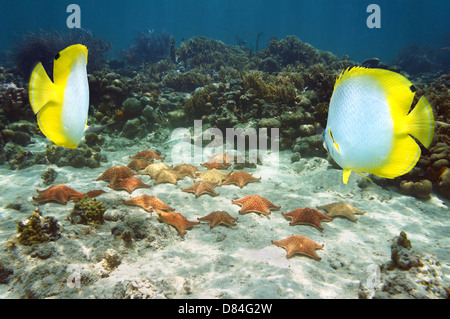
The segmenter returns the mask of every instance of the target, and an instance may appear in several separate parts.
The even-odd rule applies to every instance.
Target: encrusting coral
[[[41,243],[58,239],[61,235],[59,233],[59,226],[57,220],[53,217],[43,217],[41,212],[40,212],[39,208],[36,208],[32,215],[27,218],[19,222],[17,228],[17,234],[14,240],[21,244],[26,245],[39,244]]]
[[[429,180],[425,179],[418,182],[413,182],[404,180],[400,182],[400,189],[402,193],[415,196],[419,198],[426,199],[430,198],[430,196],[432,189],[432,184]]]
[[[102,202],[92,199],[86,196],[75,204],[73,209],[67,218],[72,222],[70,223],[98,226],[102,224],[104,220],[103,216],[106,209]]]

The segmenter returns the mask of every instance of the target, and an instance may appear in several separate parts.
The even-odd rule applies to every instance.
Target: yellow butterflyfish
[[[89,101],[89,90],[87,74],[87,62],[88,50],[84,45],[76,44],[68,47],[57,54],[54,59],[53,78],[53,82],[51,81],[44,68],[42,63],[38,63],[34,68],[31,75],[29,85],[29,99],[33,110],[37,117],[37,122],[43,134],[57,145],[69,148],[76,148],[83,136],[85,131],[88,113]]]
[[[343,183],[347,184],[351,171],[359,173],[370,173],[380,177],[391,179],[407,173],[414,167],[421,155],[421,150],[416,140],[428,148],[433,139],[435,126],[433,111],[426,98],[423,95],[411,111],[414,95],[412,83],[406,78],[398,73],[382,69],[370,69],[359,67],[354,67],[341,73],[336,81],[330,103],[327,124],[324,133],[324,145],[335,162],[343,168]]]

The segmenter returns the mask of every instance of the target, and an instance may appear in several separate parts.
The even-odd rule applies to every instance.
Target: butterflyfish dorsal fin
[[[82,63],[87,64],[87,48],[83,45],[77,44],[68,47],[60,52],[55,56],[54,61],[53,78],[56,85],[65,85],[67,79],[73,68],[74,64],[78,63]]]
[[[407,115],[410,109],[415,93],[411,90],[412,84],[409,80],[400,74],[392,71],[381,69],[373,69],[361,67],[355,67],[342,71],[335,83],[335,87],[347,80],[357,77],[361,78],[364,77],[368,77],[377,83],[379,87],[387,99],[393,119],[396,119]]]

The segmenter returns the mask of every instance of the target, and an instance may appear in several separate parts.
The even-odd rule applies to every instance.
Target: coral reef
[[[432,182],[437,192],[447,198],[450,198],[450,194],[448,185],[450,185],[449,175],[448,172],[450,168],[450,145],[441,142],[430,148],[426,153],[422,155],[414,169],[404,177],[408,180],[414,180],[425,177]]]
[[[42,214],[38,208],[36,208],[32,215],[25,219],[19,222],[17,228],[17,235],[14,240],[21,244],[25,245],[29,245],[38,244],[49,241],[53,241],[57,239],[61,236],[59,233],[59,226],[57,220],[51,216],[47,217],[43,217]]]
[[[223,130],[227,128],[280,128],[280,149],[291,149],[295,154],[294,161],[315,156],[326,158],[327,154],[318,133],[326,124],[329,102],[337,75],[344,69],[358,64],[349,60],[346,56],[339,58],[328,52],[318,50],[294,36],[288,36],[282,40],[272,38],[267,47],[255,52],[244,45],[236,46],[227,45],[220,41],[199,36],[183,41],[176,49],[174,38],[165,32],[146,31],[138,34],[135,43],[123,56],[125,63],[111,61],[89,71],[90,99],[93,108],[88,119],[89,124],[113,123],[104,129],[105,134],[113,134],[130,139],[145,138],[150,132],[153,138],[164,138],[170,128],[192,126],[192,119],[203,119],[203,129],[214,127]],[[0,69],[0,111],[0,136],[0,163],[7,161],[11,169],[22,168],[38,163],[53,163],[59,166],[70,165],[76,167],[98,167],[104,159],[101,150],[104,139],[97,133],[89,133],[77,149],[68,151],[50,144],[44,154],[31,152],[26,149],[32,142],[37,126],[10,126],[9,122],[15,123],[19,118],[34,122],[34,117],[27,101],[25,86],[21,80],[8,70]],[[416,169],[394,182],[405,192],[415,196],[426,198],[430,189],[446,196],[448,158],[442,155],[439,147],[432,148],[428,151],[424,150]],[[449,114],[450,87],[448,74],[444,74],[429,84],[420,77],[413,77],[413,83],[417,90],[416,99],[423,95],[427,96],[433,106],[437,123],[435,143],[448,145],[450,133]],[[28,35],[28,48],[37,47],[42,48],[41,52],[57,46],[62,40],[62,33],[43,32]],[[370,58],[361,63],[367,67],[382,68],[399,71],[399,67],[387,64],[376,58]],[[80,31],[78,37],[95,40],[90,32]],[[432,186],[426,181],[421,184],[422,193],[411,190],[423,180],[431,181]],[[420,50],[415,54],[423,58],[430,55],[427,50]],[[91,46],[101,48],[103,44],[99,41]]]
[[[197,70],[193,69],[184,73],[175,73],[175,72],[167,74],[164,78],[162,82],[163,85],[176,91],[187,92],[193,92],[196,88],[205,86],[211,82],[211,80],[208,76],[201,73]]]
[[[5,126],[3,130],[1,130],[0,134],[2,139],[2,143],[6,144],[9,142],[16,145],[24,147],[31,143],[31,136],[33,136],[38,129],[36,125],[32,123],[25,121],[21,120],[21,121],[14,122]]]
[[[419,89],[417,93],[418,96],[425,95],[433,107],[435,114],[435,120],[439,122],[437,128],[436,134],[437,138],[436,142],[443,142],[448,144],[450,140],[450,124],[450,74],[444,74],[425,88]],[[448,125],[443,125],[439,123],[445,123]]]
[[[443,272],[440,268],[441,264],[434,256],[418,252],[413,251],[411,243],[407,238],[406,233],[402,231],[391,246],[391,260],[387,264],[381,265],[379,283],[376,285],[368,285],[369,280],[365,283],[362,281],[359,288],[359,297],[365,299],[369,298],[380,299],[394,298],[429,299],[445,299],[449,297],[448,288],[443,279]]]
[[[421,96],[426,96],[433,108],[436,124],[435,134],[432,145],[429,149],[422,148],[422,154],[415,168],[405,175],[395,179],[396,182],[403,193],[408,194],[425,199],[429,198],[428,194],[433,190],[447,198],[450,198],[450,193],[448,185],[450,185],[449,174],[447,172],[450,168],[450,148],[449,144],[450,140],[450,77],[448,74],[444,74],[428,85],[419,81],[417,85],[417,90],[414,103],[416,103]]]
[[[104,159],[100,152],[99,146],[89,147],[84,143],[80,143],[76,149],[68,149],[60,146],[48,144],[46,148],[45,154],[46,158],[49,162],[58,166],[58,167],[67,166],[72,166],[78,168],[87,166],[85,167],[95,168],[100,166],[100,161]]]
[[[34,115],[28,101],[28,94],[27,89],[23,88],[18,80],[16,84],[15,82],[11,82],[3,83],[0,80],[0,119],[2,119],[2,123],[12,122],[14,121],[27,119],[28,120],[34,119]]]
[[[106,210],[102,202],[92,199],[86,196],[74,204],[74,207],[70,214],[67,218],[74,224],[81,224],[97,226],[101,225],[105,219],[103,217]]]

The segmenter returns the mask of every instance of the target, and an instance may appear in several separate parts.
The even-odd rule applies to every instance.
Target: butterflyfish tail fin
[[[407,123],[408,133],[410,134],[418,140],[427,148],[429,147],[432,141],[434,136],[435,124],[433,112],[432,108],[430,104],[426,98],[422,96],[417,104],[412,111],[408,114],[407,119]]]
[[[30,103],[34,113],[36,114],[47,104],[52,101],[56,101],[55,88],[55,84],[51,81],[44,68],[42,63],[38,63],[34,68],[31,74],[29,85],[29,97]]]
[[[349,177],[351,173],[351,170],[349,169],[344,169],[343,172],[343,183],[346,184],[347,184]]]

